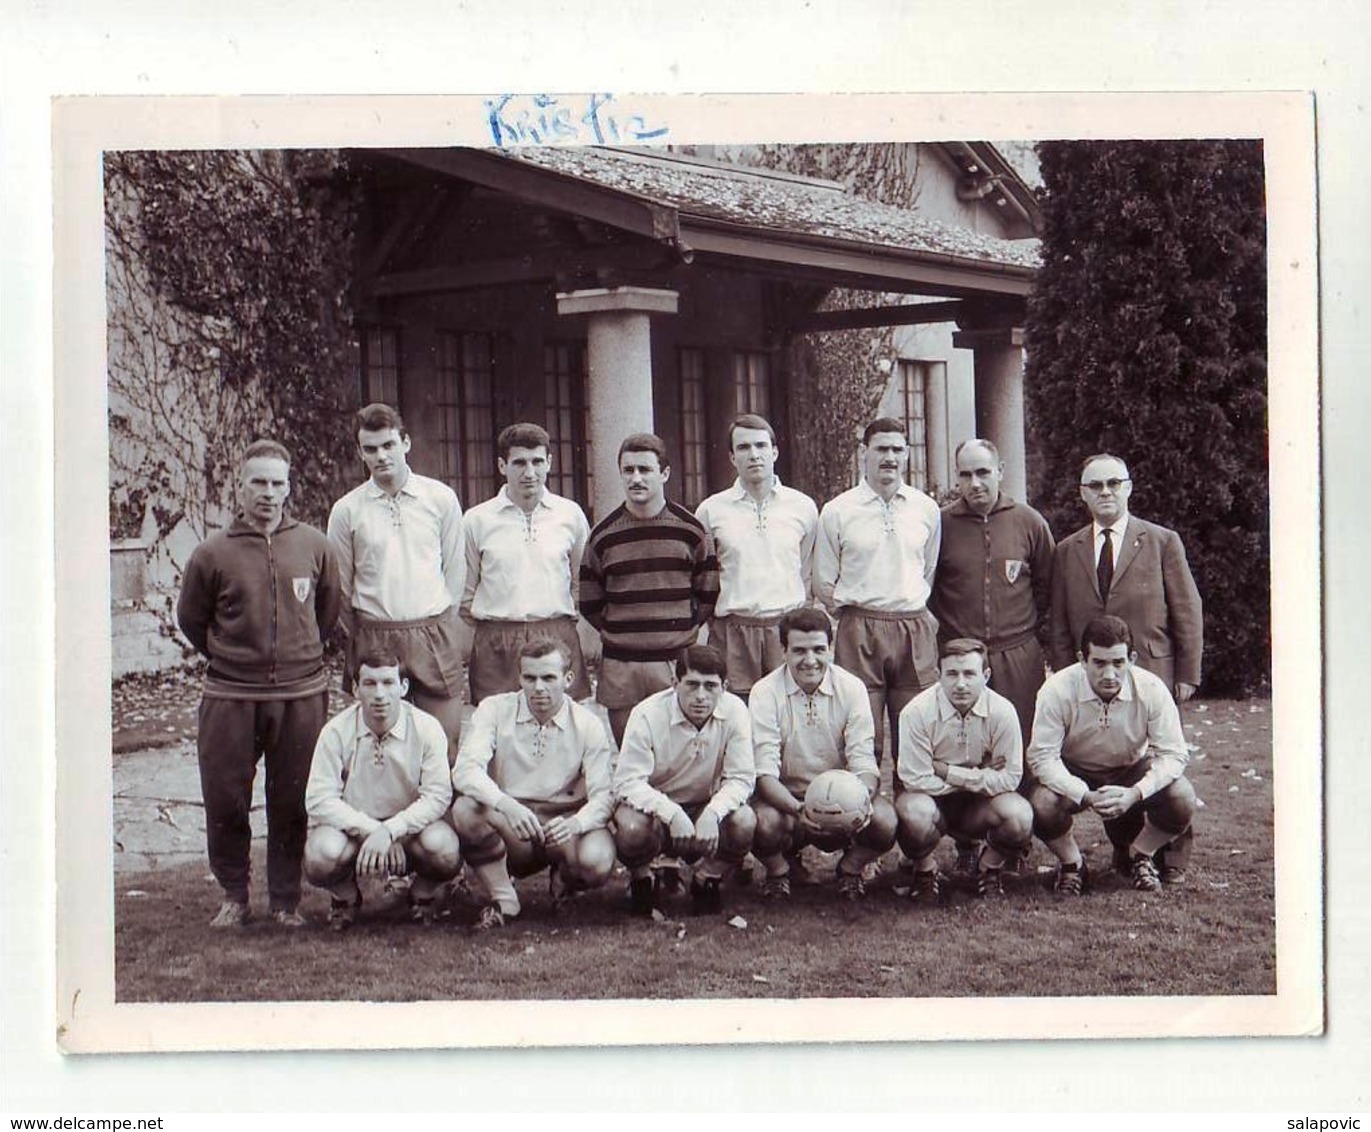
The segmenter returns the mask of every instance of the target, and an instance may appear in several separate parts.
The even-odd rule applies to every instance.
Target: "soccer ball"
[[[809,823],[823,832],[850,836],[861,830],[871,818],[872,807],[867,788],[855,774],[843,769],[832,769],[819,774],[810,784],[806,791],[803,812]]]

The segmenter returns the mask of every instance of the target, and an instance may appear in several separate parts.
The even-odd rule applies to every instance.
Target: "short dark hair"
[[[354,660],[353,675],[355,680],[360,680],[360,671],[363,666],[378,668],[394,667],[399,670],[399,674],[402,679],[408,679],[408,669],[396,652],[380,647],[369,649],[358,654]]]
[[[625,452],[650,452],[657,456],[659,467],[664,471],[671,467],[665,443],[659,436],[651,433],[634,433],[625,438],[620,445],[616,459],[616,463],[621,463]]]
[[[249,460],[260,457],[266,457],[283,460],[288,466],[292,464],[292,458],[288,449],[281,443],[272,439],[258,439],[249,444],[245,451],[242,458],[244,464]]]
[[[908,433],[905,424],[893,417],[883,417],[875,419],[865,427],[862,437],[862,442],[864,446],[869,444],[873,436],[883,433],[896,433],[908,440]]]
[[[1103,452],[1090,455],[1083,460],[1080,466],[1080,474],[1083,475],[1087,467],[1092,463],[1099,460],[1113,460],[1121,464],[1124,468],[1126,474],[1128,471],[1128,466],[1126,461],[1122,458],[1111,453]]]
[[[983,668],[988,666],[988,650],[985,642],[974,638],[964,637],[949,640],[941,647],[939,655],[940,662],[947,657],[966,656],[976,653],[981,656]]]
[[[360,408],[355,415],[355,432],[366,431],[385,431],[393,429],[397,431],[402,439],[408,437],[408,432],[399,411],[390,405],[378,401]]]
[[[568,647],[562,642],[548,636],[540,635],[529,639],[520,646],[517,652],[517,656],[519,661],[525,658],[538,659],[555,653],[559,654],[562,660],[563,671],[569,671],[572,661]]]
[[[542,427],[532,422],[516,422],[503,429],[497,439],[498,456],[502,459],[507,459],[514,446],[529,449],[541,447],[551,453],[551,439],[549,433]]]
[[[792,631],[801,633],[823,631],[831,644],[833,637],[833,629],[831,619],[823,610],[813,606],[801,606],[786,613],[781,617],[778,627],[780,641],[783,648],[787,647],[789,635]]]
[[[735,429],[765,430],[768,434],[773,445],[776,445],[776,435],[773,426],[764,418],[759,415],[751,413],[744,413],[736,416],[730,421],[727,431],[729,450],[733,449]]]
[[[1103,648],[1108,648],[1121,644],[1127,645],[1131,654],[1133,650],[1133,637],[1129,625],[1121,618],[1111,615],[1103,615],[1088,622],[1082,631],[1080,639],[1080,654],[1082,658],[1088,658],[1090,645],[1097,645]]]
[[[682,651],[675,662],[675,671],[678,679],[683,678],[690,670],[704,675],[716,675],[723,679],[727,679],[727,667],[725,657],[719,649],[706,645],[692,645]]]

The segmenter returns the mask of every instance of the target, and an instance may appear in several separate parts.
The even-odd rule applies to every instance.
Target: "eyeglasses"
[[[1082,483],[1081,486],[1096,494],[1102,492],[1106,487],[1112,492],[1117,492],[1123,484],[1130,483],[1130,478],[1113,478],[1106,480],[1094,480]]]

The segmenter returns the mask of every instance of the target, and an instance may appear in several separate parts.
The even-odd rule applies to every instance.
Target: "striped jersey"
[[[682,649],[693,643],[699,626],[711,616],[719,591],[718,565],[711,538],[699,520],[678,504],[669,501],[656,517],[638,520],[622,504],[596,525],[589,538],[581,564],[579,604],[581,614],[601,633],[604,657],[627,662],[674,660]]]

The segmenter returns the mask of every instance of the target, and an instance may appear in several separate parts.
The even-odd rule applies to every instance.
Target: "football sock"
[[[1070,832],[1058,838],[1055,838],[1047,842],[1049,848],[1063,865],[1074,867],[1079,867],[1082,862],[1082,855],[1074,837]]]
[[[511,916],[518,915],[520,911],[520,903],[514,886],[508,872],[507,860],[503,857],[493,861],[470,865],[471,871],[477,876],[492,902],[496,903],[504,914]]]
[[[923,873],[936,871],[936,853],[930,853],[926,855],[918,858],[915,863],[915,868],[917,872]]]
[[[1137,855],[1151,856],[1175,839],[1176,835],[1162,830],[1153,825],[1150,819],[1145,817],[1142,830],[1132,844],[1130,853]]]

